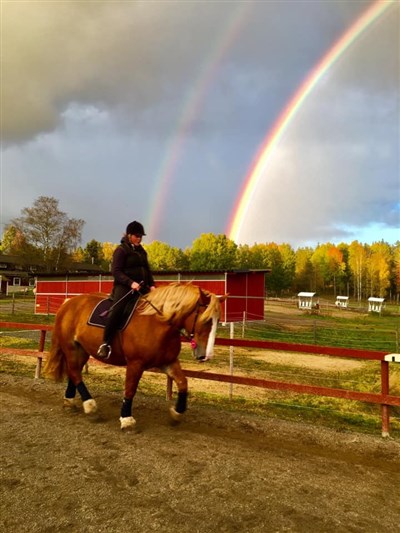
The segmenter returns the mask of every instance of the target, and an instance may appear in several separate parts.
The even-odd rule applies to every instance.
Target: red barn
[[[218,295],[230,294],[223,306],[222,322],[241,322],[245,320],[264,320],[265,276],[267,270],[233,270],[231,271],[188,272],[153,272],[157,286],[167,284],[172,282],[191,283]],[[67,274],[63,275],[39,275],[36,282],[35,307],[35,314],[55,314],[65,299],[83,293],[110,293],[112,289],[113,279],[111,275],[94,275]]]

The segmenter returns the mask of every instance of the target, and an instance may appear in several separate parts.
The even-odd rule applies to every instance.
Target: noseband
[[[181,330],[181,333],[190,343],[192,350],[194,350],[197,348],[197,344],[195,340],[194,339],[195,332],[195,328],[199,314],[200,308],[203,307],[207,307],[207,305],[199,302],[198,300],[196,307],[196,312],[191,332],[189,333],[184,329]]]

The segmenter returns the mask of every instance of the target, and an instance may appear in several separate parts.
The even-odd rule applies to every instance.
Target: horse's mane
[[[214,318],[219,320],[220,314],[220,303],[216,295],[191,284],[173,283],[160,287],[149,293],[140,300],[137,308],[138,314],[147,315],[157,314],[163,320],[173,322],[180,319],[187,314],[193,311],[200,299],[202,294],[210,300],[205,311],[200,315],[199,320],[205,322]]]

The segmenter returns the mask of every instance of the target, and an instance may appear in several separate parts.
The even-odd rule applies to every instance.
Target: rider
[[[114,278],[114,283],[111,298],[114,302],[110,312],[108,315],[104,332],[103,341],[97,352],[97,357],[104,359],[108,359],[111,354],[111,344],[114,335],[120,322],[124,309],[128,300],[136,300],[139,296],[139,288],[141,293],[144,294],[155,289],[154,280],[149,265],[146,251],[141,244],[142,238],[145,234],[143,225],[140,222],[134,221],[129,223],[126,229],[126,233],[122,239],[120,244],[113,253],[111,272]],[[131,295],[127,296],[129,292]]]

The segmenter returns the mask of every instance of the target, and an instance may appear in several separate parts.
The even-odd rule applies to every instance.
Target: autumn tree
[[[316,290],[315,283],[315,279],[314,268],[311,259],[314,250],[310,247],[304,247],[298,249],[295,254],[295,272],[294,287],[296,291],[308,291],[312,292]]]
[[[80,246],[76,248],[75,249],[71,254],[71,258],[73,262],[78,263],[83,263],[85,260],[85,253],[82,247]]]
[[[367,259],[367,254],[364,246],[357,241],[353,241],[349,247],[349,265],[352,275],[353,279],[354,295],[357,300],[361,301],[363,294],[366,277]]]
[[[232,269],[236,266],[236,255],[237,245],[223,234],[217,235],[210,233],[203,234],[193,242],[190,252],[190,270],[219,270],[223,269],[227,270]]]
[[[60,211],[58,206],[59,201],[52,197],[41,196],[34,202],[32,207],[22,209],[21,216],[12,220],[11,225],[15,227],[33,247],[41,253],[42,258],[48,269],[59,269],[67,257],[76,247],[80,243],[84,221],[80,219],[69,218],[66,213]]]
[[[19,257],[22,263],[29,264],[40,264],[42,261],[41,255],[38,251],[27,239],[24,233],[14,225],[10,224],[5,228],[0,247],[1,254],[10,255],[14,255]]]
[[[399,299],[400,291],[400,241],[397,241],[397,242],[393,250],[393,267],[392,280],[394,293],[397,295],[397,299]]]
[[[370,295],[373,296],[384,297],[390,286],[391,256],[391,250],[389,245],[382,241],[371,244],[369,250],[369,256],[367,262],[367,279]]]
[[[344,276],[346,265],[343,259],[343,253],[339,248],[334,245],[328,245],[327,252],[328,266],[328,270],[330,278],[333,283],[333,293],[335,297],[337,294],[337,287],[340,283]]]
[[[311,257],[311,262],[314,268],[315,280],[315,290],[318,292],[323,292],[330,281],[329,264],[328,256],[327,252],[330,245],[324,244],[318,244]]]
[[[185,253],[180,248],[172,247],[165,243],[158,241],[153,241],[152,243],[144,245],[147,252],[150,265],[153,270],[187,270],[189,265],[189,260]]]
[[[279,249],[281,256],[282,260],[283,276],[283,284],[280,290],[286,290],[292,287],[295,277],[296,262],[296,258],[294,250],[289,244],[285,243],[279,245]]]
[[[103,248],[102,243],[93,239],[87,243],[84,249],[84,262],[93,264],[101,266],[103,259]]]
[[[262,268],[272,269],[268,277],[268,282],[267,282],[269,293],[280,294],[284,286],[284,269],[282,257],[280,250],[278,245],[274,243],[269,243],[265,245],[264,252],[264,259]]]
[[[243,245],[239,245],[236,252],[236,264],[238,268],[243,269],[249,269],[254,268],[252,262],[252,258],[251,249],[249,245],[245,244]]]
[[[102,245],[102,255],[103,259],[102,266],[104,270],[109,271],[111,268],[112,257],[114,252],[118,245],[110,242],[103,242]]]

